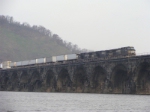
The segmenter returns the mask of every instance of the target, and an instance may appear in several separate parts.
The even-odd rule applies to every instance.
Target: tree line
[[[14,20],[13,17],[8,16],[0,15],[0,24],[1,26],[5,26],[6,28],[10,26],[13,27],[12,29],[15,33],[20,34],[26,37],[27,37],[28,34],[25,34],[23,31],[24,30],[21,30],[22,32],[19,32],[21,28],[22,29],[28,30],[31,33],[35,33],[41,36],[41,38],[44,36],[48,37],[53,40],[54,40],[59,44],[68,48],[73,53],[89,52],[90,51],[86,49],[82,49],[78,47],[79,46],[70,42],[65,41],[56,34],[54,34],[48,29],[43,26],[39,25],[40,26],[34,25],[32,26],[26,22],[22,23],[22,24],[19,22]]]

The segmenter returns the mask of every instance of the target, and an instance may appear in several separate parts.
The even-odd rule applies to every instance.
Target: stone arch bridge
[[[0,91],[28,91],[51,92],[66,92],[89,93],[112,93],[135,94],[150,94],[150,55],[144,55],[142,56],[122,57],[107,59],[92,59],[71,61],[67,61],[56,63],[47,63],[38,65],[22,67],[9,69],[0,70]]]

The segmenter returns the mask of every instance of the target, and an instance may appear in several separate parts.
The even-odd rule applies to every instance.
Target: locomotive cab
[[[125,47],[121,48],[121,55],[124,56],[132,56],[136,55],[135,52],[135,51],[134,47],[132,47],[128,46],[130,47]]]
[[[127,47],[127,55],[130,56],[135,56],[136,55],[134,47]]]

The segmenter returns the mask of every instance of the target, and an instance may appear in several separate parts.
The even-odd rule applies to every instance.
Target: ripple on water
[[[45,93],[25,92],[0,92],[0,112],[110,112],[144,112],[149,112],[150,108],[150,99],[148,95],[127,95],[107,94],[88,94],[68,93]]]

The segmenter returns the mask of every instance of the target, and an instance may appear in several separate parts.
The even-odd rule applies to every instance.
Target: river
[[[31,92],[2,92],[1,90],[0,95],[0,112],[150,112],[150,96],[148,95],[132,95],[114,94],[99,94],[71,93],[51,93]]]

